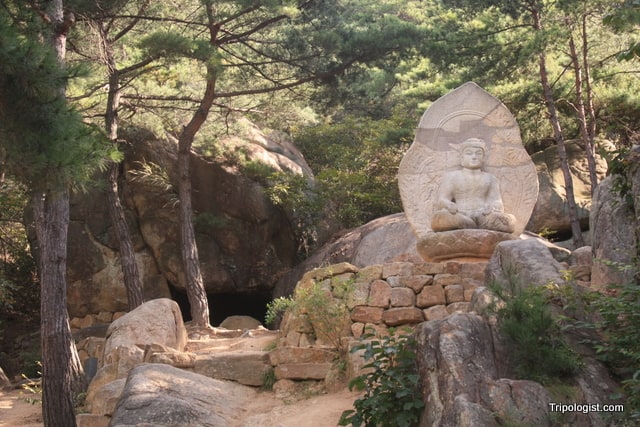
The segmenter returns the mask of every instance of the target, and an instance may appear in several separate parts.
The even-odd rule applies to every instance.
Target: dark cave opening
[[[239,315],[250,316],[263,323],[267,309],[267,305],[272,299],[271,293],[241,294],[234,294],[224,293],[222,294],[207,294],[208,298],[210,314],[210,322],[212,326],[219,326],[223,320],[232,315]],[[171,287],[171,298],[177,302],[181,310],[184,322],[191,320],[190,308],[186,292]]]

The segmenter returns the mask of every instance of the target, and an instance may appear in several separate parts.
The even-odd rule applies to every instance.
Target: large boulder
[[[244,409],[255,395],[256,391],[250,387],[231,382],[217,380],[162,364],[144,364],[138,366],[131,371],[110,423],[111,427],[137,426],[176,427],[221,427],[237,425]]]
[[[174,301],[167,299],[157,299],[145,303],[111,323],[106,333],[105,358],[113,351],[120,347],[132,347],[158,344],[182,351],[187,343],[187,333],[179,307]]]
[[[223,161],[192,152],[191,159],[193,204],[197,241],[206,291],[212,294],[270,293],[279,277],[294,265],[297,248],[291,222],[287,212],[271,203],[266,195],[262,184],[246,177],[239,170],[238,162]],[[147,298],[169,297],[171,289],[185,291],[185,277],[181,261],[176,189],[177,185],[177,146],[175,140],[159,138],[148,132],[137,130],[124,135],[127,142],[120,182],[121,193]],[[117,241],[107,212],[105,191],[96,189],[88,193],[75,195],[72,202],[69,242],[69,312],[72,317],[81,317],[92,313],[126,311],[128,305],[123,283]],[[241,122],[240,135],[215,142],[219,146],[226,147],[238,158],[265,163],[276,170],[297,173],[312,179],[312,174],[302,155],[283,134],[262,130],[248,122]],[[146,179],[138,172],[144,163],[158,166],[152,172],[154,180]]]
[[[557,147],[554,145],[532,155],[532,159],[536,166],[539,184],[539,196],[526,229],[537,233],[548,232],[567,234],[571,232],[571,228],[565,191],[565,183],[557,151]],[[579,141],[567,141],[566,147],[569,166],[573,180],[574,194],[578,209],[578,213],[583,229],[587,229],[589,222],[589,214],[591,207],[591,192],[588,166],[584,151]],[[606,160],[596,155],[596,168],[599,181],[605,178],[607,168]]]
[[[187,333],[179,307],[174,301],[167,299],[157,299],[145,303],[113,322],[107,330],[103,356],[100,361],[100,367],[89,385],[86,399],[88,410],[95,414],[111,414],[114,408],[114,404],[124,385],[124,380],[132,369],[144,361],[145,348],[157,344],[179,351],[183,351],[187,342]]]
[[[416,331],[418,362],[419,371],[423,382],[423,396],[425,403],[425,408],[420,425],[425,427],[438,425],[446,426],[472,427],[481,425],[488,427],[500,425],[496,419],[530,425],[549,426],[549,402],[553,401],[550,395],[541,385],[534,382],[503,379],[499,379],[500,366],[494,348],[494,336],[488,322],[477,314],[471,313],[458,313],[441,320],[433,320],[420,324]]]
[[[598,185],[595,192],[590,217],[590,226],[592,237],[592,251],[595,261],[592,266],[591,277],[591,284],[598,289],[613,284],[620,284],[633,283],[634,271],[623,267],[632,265],[637,254],[637,237],[633,231],[635,227],[635,217],[633,205],[623,200],[614,188],[615,177],[609,176]]]
[[[320,266],[337,264],[347,262],[361,268],[372,265],[403,261],[419,263],[424,262],[416,249],[417,239],[404,213],[399,213],[379,218],[349,231],[327,243],[306,260],[282,276],[275,287],[274,297],[290,295],[298,282],[306,272]]]
[[[485,284],[497,283],[503,286],[509,286],[514,290],[518,288],[529,286],[543,286],[551,282],[561,285],[565,283],[563,272],[567,267],[556,260],[547,246],[537,239],[526,239],[524,240],[515,240],[502,242],[498,244],[485,270]]]

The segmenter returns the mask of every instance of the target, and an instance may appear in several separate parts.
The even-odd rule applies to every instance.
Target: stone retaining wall
[[[372,328],[380,334],[386,334],[389,327],[398,327],[419,323],[424,321],[443,318],[452,313],[467,311],[468,305],[474,290],[483,284],[486,262],[467,262],[450,261],[439,263],[420,263],[398,262],[370,266],[360,269],[348,263],[338,264],[309,271],[297,285],[297,290],[317,285],[330,292],[336,300],[344,299],[344,287],[339,286],[348,282],[349,294],[346,298],[349,318],[344,320],[355,338],[360,337],[366,328]],[[285,317],[281,326],[282,338],[280,345],[294,347],[325,346],[332,343],[322,342],[322,332],[310,327],[307,313],[290,314]]]

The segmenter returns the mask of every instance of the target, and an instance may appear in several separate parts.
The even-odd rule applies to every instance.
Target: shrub
[[[363,367],[368,372],[357,377],[350,382],[349,389],[365,390],[365,395],[354,402],[355,410],[344,411],[338,425],[345,426],[350,425],[355,426],[409,427],[417,424],[424,405],[422,398],[420,384],[420,377],[417,371],[415,349],[415,339],[409,334],[392,335],[394,331],[390,331],[390,336],[379,339],[374,338],[374,334],[367,334],[363,336],[364,342],[354,348],[353,352],[364,350],[364,357],[369,362]]]
[[[289,310],[295,315],[306,316],[312,325],[316,337],[328,344],[332,345],[342,354],[346,353],[342,340],[347,320],[350,322],[347,300],[352,291],[353,285],[352,281],[344,281],[334,278],[329,281],[315,282],[307,286],[297,288],[294,297],[280,297],[270,302],[267,306],[267,313],[264,320],[268,324],[272,324],[279,314]]]
[[[503,289],[494,286],[494,291],[504,300],[504,304],[496,310],[499,332],[505,339],[506,343],[510,350],[511,360],[516,378],[532,380],[548,385],[558,379],[572,377],[581,369],[581,363],[578,357],[564,341],[558,324],[551,314],[545,287],[529,287],[509,293]]]
[[[605,339],[593,343],[596,351],[600,359],[623,375],[624,379],[622,384],[626,399],[626,413],[630,414],[630,418],[636,421],[640,421],[640,312],[638,308],[640,304],[640,286],[636,283],[624,285],[611,285],[607,294],[595,293],[591,307],[598,313],[601,320],[593,324]]]

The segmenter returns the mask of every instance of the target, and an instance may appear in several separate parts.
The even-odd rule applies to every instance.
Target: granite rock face
[[[564,179],[558,158],[557,146],[552,146],[544,150],[533,154],[532,158],[535,164],[540,185],[540,192],[527,227],[528,230],[538,233],[546,231],[569,233],[571,229],[568,213],[568,207],[566,199]],[[574,193],[579,216],[584,231],[589,225],[589,213],[592,208],[591,192],[588,168],[583,149],[578,141],[567,141],[566,145],[569,168],[573,179]],[[603,180],[607,171],[607,165],[604,158],[596,155],[596,168],[599,181]]]
[[[256,392],[250,387],[230,382],[217,380],[162,364],[142,364],[133,369],[128,378],[121,397],[113,415],[110,426],[115,427],[131,426],[184,427],[196,426],[209,427],[223,427],[236,425],[243,411]]]
[[[208,293],[246,294],[251,292],[270,293],[279,277],[294,265],[297,248],[289,213],[273,205],[266,196],[262,185],[240,173],[238,166],[227,162],[215,161],[194,152],[191,157],[192,180],[196,235],[205,287]],[[138,130],[126,134],[125,156],[121,172],[120,190],[147,299],[170,297],[172,290],[184,291],[185,285],[180,252],[177,198],[172,188],[177,188],[176,141],[159,138],[149,132]],[[69,236],[68,279],[68,304],[71,317],[82,317],[93,313],[126,311],[128,306],[123,282],[117,243],[106,207],[106,194],[98,188],[84,194],[76,194],[72,200]],[[242,135],[216,142],[231,152],[243,153],[251,161],[259,161],[279,170],[300,174],[311,180],[313,176],[303,157],[290,141],[279,133],[262,130],[247,122]],[[165,186],[152,183],[138,174],[142,164],[154,164],[156,177],[163,177]]]

